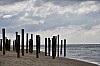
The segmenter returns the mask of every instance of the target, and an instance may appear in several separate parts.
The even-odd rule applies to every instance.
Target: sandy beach
[[[20,58],[17,58],[16,54],[17,56],[16,52],[12,51],[8,52],[10,51],[6,51],[6,55],[2,55],[2,51],[0,51],[0,66],[99,66],[94,64],[93,64],[81,61],[70,59],[59,57],[60,58],[56,57],[55,59],[51,59],[53,58],[49,56],[44,56],[44,54],[42,51],[39,55],[39,58],[36,58],[35,51],[33,51],[35,52],[31,54],[29,53],[25,53],[25,56],[22,56],[20,53]]]

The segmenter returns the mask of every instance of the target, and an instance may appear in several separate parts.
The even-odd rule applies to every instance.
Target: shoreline
[[[89,63],[99,65],[100,66],[100,64],[95,62],[93,62],[86,60],[80,59],[72,58],[68,58],[70,59],[74,60],[72,59],[76,60]]]
[[[2,55],[2,51],[0,51],[0,66],[99,66],[96,64],[87,62],[74,59],[67,58],[61,57],[57,57],[54,59],[53,60],[51,56],[44,56],[44,52],[42,52],[39,54],[39,58],[36,58],[35,52],[34,50],[32,54],[30,53],[25,53],[25,55],[26,56],[21,56],[21,53],[20,54],[21,57],[20,58],[17,58],[17,56],[16,52],[12,51],[6,51],[6,54],[4,55]],[[18,65],[15,64],[16,62],[17,64]]]
[[[71,58],[65,57],[61,55],[58,57],[70,59],[74,60],[72,59],[76,60],[85,62],[95,64],[100,66],[100,64],[95,62],[93,62],[86,60],[73,58]],[[45,52],[43,51],[42,51],[43,53]]]

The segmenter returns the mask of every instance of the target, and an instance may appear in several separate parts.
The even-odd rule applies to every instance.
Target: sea
[[[100,44],[68,44],[66,48],[67,48],[67,56],[66,57],[68,58],[75,59],[88,62],[94,63],[99,65],[100,66]]]
[[[87,62],[97,64],[100,66],[100,44],[67,44],[66,49],[66,57],[65,58],[75,59],[78,60]],[[41,46],[41,51],[45,52],[43,51],[45,51],[45,47],[43,46]],[[64,57],[64,52],[61,56],[60,54],[60,57]],[[60,52],[60,46],[59,48],[59,54]],[[63,50],[62,50],[63,52],[65,51]],[[51,54],[52,56],[52,51]],[[35,50],[35,47],[34,48]],[[51,50],[52,50],[52,49],[51,48]],[[57,55],[56,54],[56,56],[57,56]]]

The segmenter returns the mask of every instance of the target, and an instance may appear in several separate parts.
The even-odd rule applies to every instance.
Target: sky
[[[42,35],[41,36],[41,41],[43,45],[44,39],[46,37],[50,37],[50,38],[55,35],[60,35],[60,39],[67,39],[67,43],[100,43],[100,1],[96,0],[70,0],[72,1],[68,0],[0,0],[0,34],[1,34],[0,36],[2,39],[2,28],[5,28],[6,30],[6,36],[11,39],[14,40],[15,38],[15,32],[18,31],[20,35],[21,31],[21,29],[25,28],[25,33],[34,34],[34,39],[36,34]],[[25,35],[26,38],[26,34]],[[35,42],[35,38],[34,40]]]

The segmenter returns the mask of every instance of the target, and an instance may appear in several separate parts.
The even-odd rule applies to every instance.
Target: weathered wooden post
[[[39,43],[38,41],[39,47],[39,54],[40,52],[40,35],[38,35],[38,39]]]
[[[0,51],[2,51],[1,48],[2,50],[1,43],[1,38],[0,41]]]
[[[28,53],[28,32],[26,35],[26,53]]]
[[[39,35],[36,35],[36,58],[39,58],[39,37],[40,39]]]
[[[15,40],[13,40],[13,51],[15,51]]]
[[[56,47],[57,43],[57,36],[55,36],[54,42],[54,46],[55,56],[56,58],[56,49],[57,45]]]
[[[3,27],[2,31],[3,43],[3,55],[5,55],[5,29]]]
[[[16,42],[17,38],[15,41],[15,50],[17,53],[16,49],[17,41]]]
[[[33,53],[33,34],[31,34],[31,53]]]
[[[22,29],[22,56],[24,56],[24,29]]]
[[[50,38],[48,38],[48,56],[50,56],[50,52],[51,42]]]
[[[6,46],[5,44],[6,48],[6,51],[8,51],[8,40],[6,36]]]
[[[2,51],[2,39],[0,39],[0,51]]]
[[[31,53],[31,39],[29,39],[29,53]]]
[[[47,38],[45,38],[45,56],[47,56]]]
[[[54,37],[53,35],[52,42],[52,58],[55,59],[54,52],[55,54],[54,49]]]
[[[33,41],[33,34],[31,34],[31,38]]]
[[[52,41],[52,58],[55,59],[56,55],[56,36],[53,36]]]
[[[15,50],[16,52],[16,47],[17,41],[16,43],[18,32],[16,32],[16,36],[15,43]]]
[[[58,58],[59,56],[59,34],[58,36]]]
[[[64,39],[64,58],[66,55],[66,39]]]
[[[9,38],[8,43],[8,51],[10,51],[11,40]]]
[[[61,45],[60,54],[62,54],[62,50],[63,40],[61,40]]]
[[[17,57],[20,58],[20,35],[17,35],[17,39],[16,42],[17,44],[16,45]]]
[[[31,38],[29,41],[29,52],[32,53],[33,53],[33,42]]]

